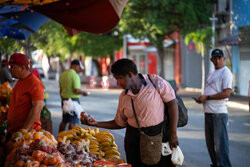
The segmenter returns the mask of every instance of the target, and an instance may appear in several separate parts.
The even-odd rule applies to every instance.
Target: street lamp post
[[[212,35],[211,39],[212,47],[215,47],[215,24],[218,19],[217,16],[216,18],[214,13],[216,12],[213,11],[212,17],[209,18],[212,23]],[[209,61],[209,72],[211,72],[214,67],[213,66],[211,61]],[[210,55],[211,55],[212,50],[214,49],[212,48],[211,48],[209,56]]]

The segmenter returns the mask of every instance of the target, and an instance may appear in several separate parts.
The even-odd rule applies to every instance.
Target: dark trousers
[[[172,163],[171,159],[171,155],[164,157],[162,156],[160,161],[158,164],[151,166],[146,165],[141,162],[140,157],[140,135],[138,129],[130,126],[127,126],[126,131],[124,143],[125,143],[125,149],[127,161],[128,163],[132,164],[132,167],[175,167]]]
[[[205,116],[205,134],[207,147],[212,163],[213,166],[218,167],[231,167],[231,163],[229,157],[229,143],[227,130],[228,114],[214,114],[206,113]]]

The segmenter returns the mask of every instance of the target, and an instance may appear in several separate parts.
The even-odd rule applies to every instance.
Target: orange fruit
[[[55,157],[52,157],[48,158],[48,164],[51,165],[55,165],[57,163],[57,159]]]
[[[47,167],[47,165],[43,164],[41,164],[40,167]]]
[[[41,135],[37,132],[35,132],[33,136],[33,138],[34,140],[42,138],[41,137]]]
[[[49,158],[45,157],[42,163],[46,165],[49,165],[48,160],[48,159]]]
[[[15,166],[18,167],[23,167],[24,165],[24,161],[20,160],[16,162]]]
[[[29,140],[25,140],[25,143],[28,147],[33,141],[32,140],[28,139]]]
[[[45,141],[47,144],[48,140],[46,136],[42,136],[41,139]]]
[[[63,167],[65,166],[61,163],[59,163],[55,166],[58,167]]]
[[[50,134],[46,136],[51,140],[53,140],[53,136]]]
[[[24,136],[25,139],[27,140],[31,138],[31,134],[30,133],[26,133]]]
[[[40,162],[36,161],[32,161],[31,163],[32,167],[40,167]]]

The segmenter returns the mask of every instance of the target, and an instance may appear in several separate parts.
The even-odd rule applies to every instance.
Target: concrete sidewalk
[[[250,111],[249,100],[247,96],[231,95],[228,102],[227,103],[228,107],[237,108],[247,111]],[[200,89],[186,88],[180,88],[177,92],[178,95],[182,97],[188,98],[197,97],[201,95],[201,91]]]

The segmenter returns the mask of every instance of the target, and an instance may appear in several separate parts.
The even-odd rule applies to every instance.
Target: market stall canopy
[[[8,37],[20,40],[23,40],[27,38],[32,32],[36,32],[45,22],[49,20],[49,18],[43,15],[36,12],[26,11],[28,10],[23,10],[23,7],[18,5],[9,5],[0,9],[0,38],[4,37]]]
[[[39,5],[31,7],[36,11],[43,14],[60,23],[64,25],[70,35],[74,35],[76,33],[83,31],[93,33],[103,33],[108,31],[115,27],[119,21],[124,8],[128,1],[129,0],[62,0],[44,5]]]
[[[124,8],[128,1],[129,0],[0,0],[0,38],[5,36],[17,39],[25,39],[33,32],[37,31],[41,25],[45,23],[49,19],[43,15],[45,15],[54,20],[62,24],[70,35],[74,35],[78,33],[83,31],[93,33],[103,33],[108,31],[115,27],[119,21]],[[12,24],[6,24],[6,20],[12,20]]]
[[[10,5],[28,5],[26,4],[35,5],[39,5],[46,4],[58,1],[59,0],[0,0],[0,4],[8,5],[12,4]]]

